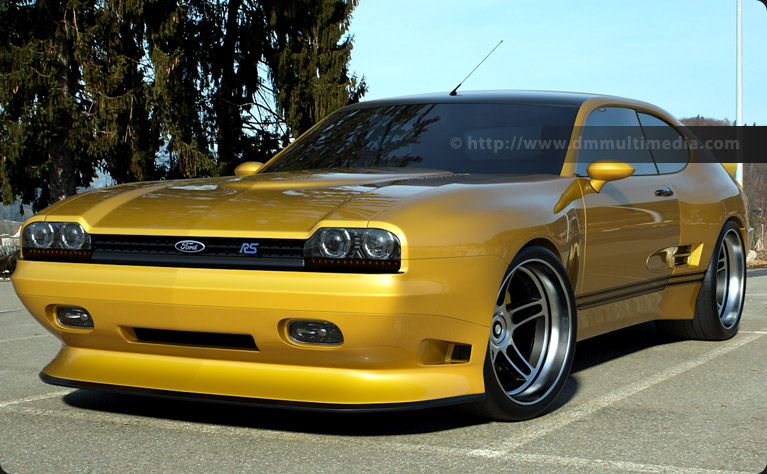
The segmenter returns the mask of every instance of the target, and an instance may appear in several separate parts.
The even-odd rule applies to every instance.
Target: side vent
[[[664,248],[656,251],[648,257],[646,264],[648,269],[654,271],[667,270],[671,268],[676,268],[692,266],[698,266],[703,246],[702,242],[693,244],[687,244]]]
[[[685,245],[676,247],[676,251],[671,256],[672,260],[671,265],[675,267],[685,265],[689,265],[693,249],[693,245]]]

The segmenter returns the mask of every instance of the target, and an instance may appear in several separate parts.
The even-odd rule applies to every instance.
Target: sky
[[[642,100],[660,106],[679,118],[698,116],[735,120],[736,91],[736,0],[473,0],[360,0],[350,25],[354,40],[351,69],[369,83],[365,100],[452,90],[500,40],[504,42],[460,88],[464,90],[527,89],[572,91],[607,94]],[[757,0],[743,0],[743,112],[745,124],[767,125],[767,8]]]

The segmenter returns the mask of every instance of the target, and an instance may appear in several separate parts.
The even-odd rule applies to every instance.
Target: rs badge
[[[242,254],[255,254],[257,253],[257,249],[258,243],[243,243],[240,249],[239,253]]]

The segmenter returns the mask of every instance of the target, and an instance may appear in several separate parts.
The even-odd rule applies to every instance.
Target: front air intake
[[[218,333],[183,331],[142,328],[132,328],[138,342],[146,343],[195,347],[259,351],[251,335]]]

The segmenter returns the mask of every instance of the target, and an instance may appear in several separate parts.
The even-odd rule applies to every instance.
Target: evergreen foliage
[[[4,204],[20,199],[38,210],[87,186],[100,168],[118,182],[228,174],[242,161],[266,161],[273,153],[333,110],[359,100],[366,91],[366,83],[347,71],[353,43],[348,28],[357,0],[11,0],[0,4],[0,39],[0,75],[0,187]]]
[[[365,82],[354,75],[349,76],[348,65],[351,57],[352,45],[348,30],[352,13],[359,0],[271,0],[262,3],[268,20],[271,40],[267,47],[266,62],[272,75],[278,112],[284,116],[289,128],[298,134],[302,133],[342,104],[358,102],[367,90]]]

